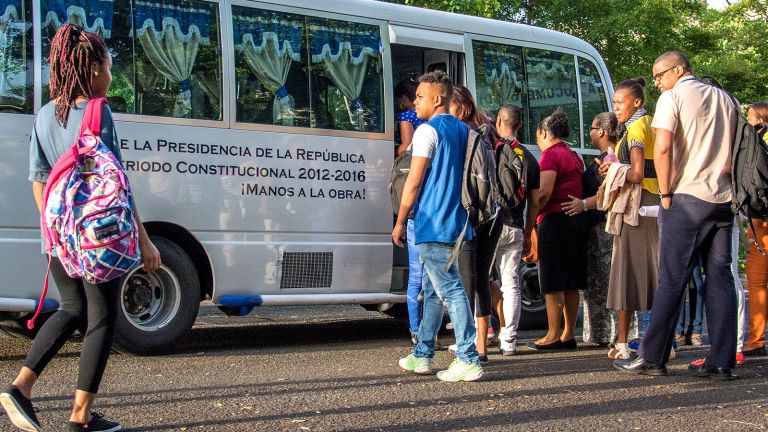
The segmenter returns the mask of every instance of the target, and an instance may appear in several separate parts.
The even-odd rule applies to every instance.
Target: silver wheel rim
[[[131,272],[124,281],[121,291],[121,305],[123,312],[133,326],[143,331],[157,331],[169,324],[176,316],[180,307],[181,295],[181,288],[178,280],[173,271],[164,264],[159,269],[152,273],[146,273],[141,267]]]
[[[538,265],[533,263],[529,263],[525,264],[522,264],[519,273],[519,277],[521,288],[521,305],[522,309],[529,312],[536,313],[543,311],[546,309],[545,301],[538,288],[535,290],[527,283],[526,279],[531,273],[531,278],[534,274],[537,280],[538,278]]]

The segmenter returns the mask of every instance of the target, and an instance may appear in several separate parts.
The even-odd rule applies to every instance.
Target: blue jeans
[[[443,305],[447,308],[454,330],[457,348],[456,357],[463,362],[469,364],[479,364],[479,358],[474,341],[476,336],[476,332],[469,304],[456,263],[451,266],[448,272],[443,271],[451,254],[452,245],[437,243],[421,243],[417,245],[423,265],[422,291],[424,298],[424,314],[419,328],[418,343],[413,350],[413,356],[423,358],[432,358],[434,354],[435,339],[442,323],[443,311]]]
[[[692,275],[695,288],[695,292],[688,290],[688,297],[689,311],[688,316],[689,324],[687,330],[685,324],[686,321],[685,302],[681,307],[680,317],[677,324],[676,331],[676,335],[684,335],[687,333],[689,336],[693,334],[701,335],[703,331],[704,301],[706,293],[706,287],[702,272],[701,262],[694,269]]]
[[[422,319],[422,302],[418,300],[422,289],[422,264],[421,266],[419,251],[415,244],[414,224],[413,219],[407,219],[407,240],[409,263],[409,270],[407,290],[407,304],[409,320],[410,332],[414,334],[418,333],[420,324]]]

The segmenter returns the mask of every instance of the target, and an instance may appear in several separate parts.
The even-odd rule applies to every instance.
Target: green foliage
[[[458,13],[469,15],[493,18],[498,17],[502,9],[503,0],[395,0],[389,2],[394,3]]]
[[[392,2],[530,24],[567,33],[586,40],[601,53],[615,82],[632,77],[644,76],[648,85],[651,103],[659,94],[652,89],[651,71],[653,62],[657,56],[668,50],[679,50],[690,57],[697,75],[710,75],[718,80],[741,100],[747,102],[768,99],[768,54],[764,45],[768,38],[768,0],[739,0],[724,10],[709,9],[703,0],[488,0],[397,0]]]
[[[704,24],[712,33],[716,43],[707,49],[699,50],[691,59],[698,71],[698,75],[708,75],[714,77],[727,89],[733,92],[737,98],[745,103],[768,99],[768,52],[766,52],[765,43],[768,39],[768,0],[742,0],[721,12],[710,10],[703,18]]]

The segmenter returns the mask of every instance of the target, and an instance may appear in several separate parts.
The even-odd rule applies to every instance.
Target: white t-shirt
[[[726,203],[732,200],[731,173],[731,150],[736,119],[738,114],[730,97],[726,92],[703,83],[692,77],[684,77],[673,88],[663,93],[657,103],[656,110],[652,123],[653,129],[664,129],[673,133],[671,178],[671,192],[691,195],[699,199],[712,203]]]
[[[412,156],[428,158],[431,159],[438,144],[438,135],[436,130],[428,124],[421,124],[415,131],[412,140]]]

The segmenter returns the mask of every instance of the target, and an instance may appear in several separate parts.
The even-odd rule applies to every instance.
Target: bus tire
[[[541,293],[540,289],[538,273],[538,264],[534,262],[530,263],[521,262],[518,273],[520,282],[521,294],[521,313],[520,328],[528,330],[547,328],[546,307],[544,297]]]
[[[12,337],[26,339],[33,339],[39,330],[46,321],[54,312],[49,313],[44,313],[37,317],[34,329],[30,330],[27,327],[27,322],[32,316],[32,314],[28,314],[18,318],[0,321],[0,330],[7,335]]]
[[[382,311],[381,312],[390,317],[397,319],[408,319],[408,309],[406,303],[397,303],[392,305],[388,308]]]
[[[160,252],[162,263],[161,268],[152,273],[146,273],[141,266],[122,278],[119,313],[117,318],[114,348],[120,352],[137,355],[158,355],[170,352],[189,333],[198,313],[201,296],[199,279],[192,260],[179,246],[167,239],[153,236],[152,241]]]

